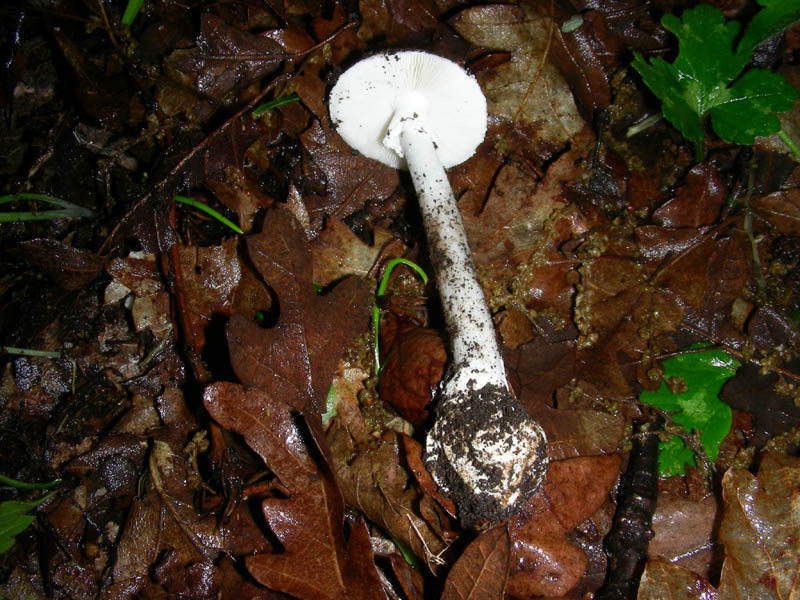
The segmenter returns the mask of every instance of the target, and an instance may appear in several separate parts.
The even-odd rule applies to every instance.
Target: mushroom
[[[486,101],[476,80],[454,63],[441,57],[416,50],[374,55],[359,62],[342,74],[331,92],[329,107],[333,124],[347,143],[366,156],[388,165],[409,170],[417,194],[450,341],[452,361],[442,385],[434,423],[426,442],[426,465],[439,487],[457,503],[461,523],[466,527],[482,522],[503,520],[515,511],[538,487],[547,467],[546,440],[542,429],[510,391],[491,316],[473,262],[458,206],[444,170],[469,158],[485,136],[487,116]]]

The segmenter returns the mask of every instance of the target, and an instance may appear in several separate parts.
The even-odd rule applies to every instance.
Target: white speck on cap
[[[406,121],[413,121],[416,127],[423,127],[435,142],[438,157],[446,169],[471,157],[485,136],[487,121],[486,100],[476,80],[455,63],[438,56],[418,51],[404,51],[374,55],[357,63],[342,74],[331,92],[329,106],[332,121],[338,132],[348,144],[366,156],[396,168],[406,168],[398,136]]]

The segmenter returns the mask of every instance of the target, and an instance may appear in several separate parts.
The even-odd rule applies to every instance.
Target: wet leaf
[[[697,229],[699,227],[712,224],[716,222],[725,200],[725,191],[714,168],[707,164],[702,164],[694,167],[686,176],[686,184],[681,188],[676,196],[666,202],[653,213],[653,220],[665,227]]]
[[[648,562],[642,575],[637,598],[641,600],[660,600],[667,598],[674,600],[716,600],[720,596],[708,580],[684,568],[661,559],[655,559]]]
[[[536,134],[533,144],[544,142],[551,144],[566,143],[583,128],[584,123],[577,110],[571,91],[559,72],[548,60],[548,47],[557,26],[554,21],[538,13],[536,9],[494,4],[468,8],[456,15],[451,22],[458,33],[473,44],[496,50],[504,50],[511,53],[511,60],[486,71],[478,73],[478,79],[487,98],[489,111],[511,122],[521,121],[535,128]]]
[[[401,328],[386,352],[379,387],[381,399],[391,405],[404,417],[416,425],[421,425],[428,417],[426,406],[432,401],[433,391],[440,381],[448,358],[442,334],[436,330],[419,327]]]
[[[752,201],[752,205],[757,214],[767,220],[783,234],[796,236],[800,235],[800,190],[795,188],[785,191],[777,191],[765,196],[756,197]]]
[[[449,572],[441,600],[502,600],[509,567],[509,538],[506,526],[502,524],[484,532],[469,544]]]
[[[361,0],[359,4],[359,11],[361,15],[362,23],[358,31],[359,37],[367,41],[378,39],[383,40],[392,46],[411,47],[424,43],[430,38],[439,24],[438,19],[439,10],[433,0],[416,1],[412,0]]]
[[[357,395],[367,374],[359,369],[347,369],[334,380],[337,416],[330,422],[327,438],[331,448],[332,466],[346,503],[359,509],[372,521],[410,547],[414,553],[435,569],[438,556],[446,547],[444,525],[447,518],[438,512],[435,501],[417,485],[403,453],[410,443],[404,436],[366,419],[360,409]]]
[[[567,202],[562,193],[563,187],[578,176],[578,165],[589,139],[581,139],[549,167],[541,182],[527,170],[511,164],[502,167],[485,192],[486,202],[477,206],[478,190],[471,191],[477,198],[467,199],[473,206],[467,205],[461,211],[475,262],[487,291],[514,289],[516,303],[537,310],[552,308],[565,315],[571,311],[573,292],[570,274],[576,266],[557,249],[564,241],[584,230],[582,219],[578,213],[566,207]],[[461,174],[471,189],[473,180],[484,182],[466,168]]]
[[[237,239],[231,238],[221,245],[201,248],[180,245],[176,248],[177,260],[175,267],[174,287],[183,321],[183,334],[192,351],[195,364],[200,363],[200,356],[206,344],[206,332],[215,314],[229,314],[232,309],[232,295],[241,278],[241,272],[237,252]]]
[[[509,531],[511,542],[511,570],[506,592],[518,598],[531,598],[541,595],[555,597],[562,596],[575,586],[589,566],[585,553],[566,540],[565,535],[598,510],[606,500],[607,496],[619,473],[620,459],[618,455],[579,458],[551,462],[540,491],[510,520]]]
[[[259,387],[282,399],[296,410],[303,409],[309,402],[312,410],[324,412],[325,399],[333,373],[342,351],[367,324],[369,289],[365,282],[356,278],[346,279],[324,295],[317,295],[312,284],[312,260],[309,248],[299,224],[288,211],[277,209],[269,212],[264,221],[263,232],[246,238],[250,258],[277,298],[280,313],[276,324],[268,329],[261,328],[250,316],[233,315],[227,329],[227,334],[231,363],[240,381],[246,385]]]
[[[337,600],[343,598],[370,600],[381,597],[382,591],[374,565],[368,533],[363,522],[356,523],[346,540],[344,532],[344,506],[340,492],[330,474],[320,470],[308,450],[301,434],[294,422],[288,405],[257,389],[246,390],[239,385],[219,383],[207,387],[204,394],[205,406],[214,419],[225,427],[242,435],[248,444],[277,476],[290,495],[287,499],[271,498],[263,500],[262,507],[266,521],[283,546],[284,551],[276,554],[262,552],[246,558],[248,571],[261,583],[273,589],[289,593],[304,600]]]
[[[309,129],[301,135],[301,141],[313,164],[323,173],[326,195],[313,195],[304,199],[313,225],[318,229],[321,225],[322,217],[326,214],[344,219],[363,207],[367,200],[384,199],[391,195],[399,183],[398,171],[355,152],[347,144],[330,126],[327,119],[315,121]]]
[[[387,230],[375,230],[373,243],[369,246],[356,236],[350,228],[338,219],[329,216],[325,222],[325,228],[311,241],[311,247],[313,259],[313,281],[323,287],[348,275],[356,275],[360,277],[366,277],[374,265],[384,245],[394,238]]]
[[[665,491],[660,491],[656,504],[656,510],[653,516],[652,527],[654,534],[648,546],[648,556],[659,557],[703,575],[708,575],[712,559],[714,532],[714,526],[718,509],[716,496],[708,495],[700,501]]]
[[[82,289],[98,276],[104,265],[103,259],[94,253],[77,249],[57,240],[40,238],[24,242],[21,245],[30,264],[44,271],[64,289],[72,291]]]
[[[800,459],[775,452],[765,452],[756,477],[745,469],[731,468],[725,475],[722,482],[724,505],[723,514],[719,529],[719,538],[726,552],[718,591],[723,598],[792,598],[797,595],[798,565],[798,544],[800,540],[800,509],[797,504],[800,487]]]
[[[206,183],[212,190],[219,201],[237,214],[239,224],[245,232],[249,232],[256,212],[261,209],[272,206],[273,200],[265,195],[261,189],[252,171],[229,167],[224,172],[225,176],[224,180],[207,179]]]
[[[261,77],[278,69],[282,61],[286,59],[286,55],[278,43],[266,37],[252,34],[227,23],[214,14],[208,12],[203,14],[196,49],[175,51],[167,60],[168,64],[180,72],[191,81],[197,91],[217,102],[221,102],[227,93],[240,90]]]

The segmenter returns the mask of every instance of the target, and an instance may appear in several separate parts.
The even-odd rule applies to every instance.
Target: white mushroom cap
[[[461,163],[472,155],[485,136],[487,121],[486,100],[476,80],[456,64],[439,56],[417,51],[405,51],[387,54],[378,54],[360,61],[341,75],[331,93],[329,108],[334,127],[349,145],[368,157],[395,168],[406,168],[400,139],[400,123],[407,118],[413,118],[423,126],[436,145],[438,157],[445,169]]]

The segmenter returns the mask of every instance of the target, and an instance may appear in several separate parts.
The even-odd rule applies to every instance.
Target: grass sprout
[[[58,198],[53,197],[45,194],[25,192],[0,196],[0,205],[13,203],[22,200],[41,201],[61,208],[60,209],[50,210],[8,211],[0,211],[0,223],[9,222],[17,222],[47,220],[66,218],[89,218],[94,216],[94,212],[89,209]]]
[[[241,228],[214,209],[203,203],[186,196],[178,195],[174,195],[174,201],[189,205],[206,213],[231,229],[238,234],[242,235],[244,232]]]
[[[256,118],[261,116],[271,109],[288,104],[299,101],[299,96],[295,93],[288,94],[289,95],[274,99],[258,106],[252,112],[252,116]]]
[[[129,0],[126,6],[121,22],[123,25],[130,26],[133,22],[140,11],[144,3],[144,0]]]
[[[428,283],[428,277],[424,270],[415,263],[407,259],[401,258],[395,258],[388,263],[381,279],[376,295],[376,299],[382,296],[385,292],[392,272],[397,265],[402,264],[411,268],[420,276],[424,283]],[[379,375],[381,367],[380,362],[379,338],[380,309],[375,302],[373,306],[372,318],[374,362],[375,366],[374,373]]]

